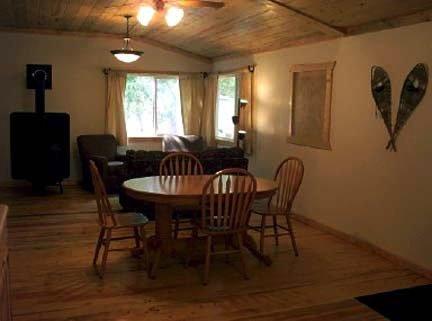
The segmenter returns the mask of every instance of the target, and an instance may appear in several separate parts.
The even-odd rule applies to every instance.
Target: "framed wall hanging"
[[[287,141],[289,143],[317,148],[331,150],[330,140],[331,112],[333,72],[336,62],[329,62],[327,63],[309,64],[293,65],[290,69],[290,83],[289,106],[290,110],[289,125],[289,131]]]

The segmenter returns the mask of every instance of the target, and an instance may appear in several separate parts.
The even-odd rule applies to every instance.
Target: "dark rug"
[[[429,285],[421,286],[410,288],[397,290],[389,292],[375,294],[356,298],[360,302],[366,305],[382,315],[386,318],[393,321],[432,321],[432,284]]]

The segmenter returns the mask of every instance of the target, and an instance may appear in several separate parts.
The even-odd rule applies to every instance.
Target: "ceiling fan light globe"
[[[165,15],[165,19],[167,24],[169,27],[173,27],[177,25],[183,19],[184,15],[184,10],[180,8],[176,7],[173,6],[168,9]]]
[[[150,6],[141,6],[139,9],[137,17],[138,21],[144,26],[148,26],[152,19],[155,13],[155,10]]]

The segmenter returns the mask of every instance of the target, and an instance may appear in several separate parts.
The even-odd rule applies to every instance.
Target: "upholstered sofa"
[[[209,149],[199,152],[192,152],[200,161],[203,166],[205,174],[213,174],[225,168],[234,168],[232,167],[248,169],[248,159],[244,157],[244,153],[242,149],[234,147],[235,148],[221,148]],[[159,166],[162,159],[171,152],[135,150],[128,150],[126,153],[126,160],[128,171],[128,177],[131,178],[159,175]]]
[[[239,168],[248,169],[248,159],[245,157],[242,149],[234,147],[235,148],[227,148],[207,149],[203,151],[193,153],[200,161],[203,166],[204,172],[206,174],[213,174],[223,169],[230,168]],[[126,153],[126,161],[128,173],[128,179],[141,177],[154,176],[159,175],[159,167],[161,160],[171,152],[134,150],[128,150]],[[119,197],[121,205],[127,210],[142,211],[149,213],[153,212],[152,204],[143,204],[143,202],[137,202],[123,194],[121,188],[120,190]]]
[[[244,151],[238,148],[222,148],[206,149],[202,138],[198,136],[165,136],[162,143],[164,151],[129,150],[122,153],[126,148],[119,146],[114,136],[110,135],[82,135],[77,138],[78,147],[81,160],[83,176],[82,182],[84,187],[88,190],[92,191],[92,183],[88,165],[90,160],[94,160],[100,172],[108,193],[117,193],[121,191],[121,186],[124,181],[131,178],[151,176],[159,174],[159,166],[162,159],[171,152],[178,151],[185,151],[193,153],[199,159],[203,166],[205,174],[213,174],[222,169],[234,167],[248,169],[248,159],[244,157]]]

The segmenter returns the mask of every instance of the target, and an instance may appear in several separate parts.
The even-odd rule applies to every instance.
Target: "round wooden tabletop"
[[[155,176],[132,179],[124,182],[123,184],[123,188],[126,194],[135,199],[150,201],[157,203],[175,203],[190,200],[196,200],[201,196],[204,185],[212,175],[198,175],[196,176]],[[277,186],[274,181],[257,177],[257,187],[256,198],[258,199],[270,197],[276,190]]]

